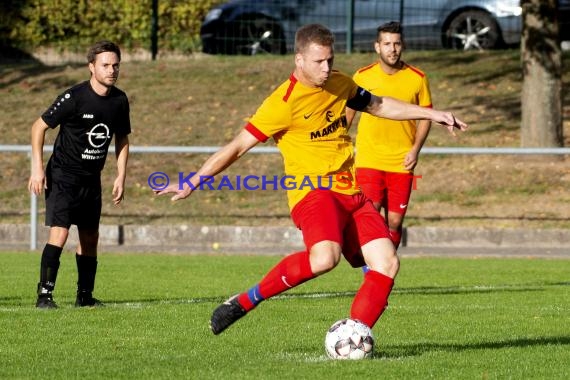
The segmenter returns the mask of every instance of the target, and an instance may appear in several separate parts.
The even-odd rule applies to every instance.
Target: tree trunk
[[[523,81],[521,99],[522,116],[521,125],[521,147],[556,147],[563,146],[562,116],[562,103],[561,99],[562,87],[561,75],[562,71],[562,55],[559,37],[557,14],[557,0],[521,0],[523,23],[521,50]]]

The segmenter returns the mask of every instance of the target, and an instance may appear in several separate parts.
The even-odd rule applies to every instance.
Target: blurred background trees
[[[109,39],[130,50],[137,49],[151,50],[151,40],[153,7],[153,0],[97,0],[1,0],[0,5],[0,47],[2,54],[29,53],[41,47],[74,52],[83,52],[94,40]],[[158,21],[157,38],[160,49],[189,53],[200,51],[199,32],[200,24],[208,10],[221,0],[158,0]]]

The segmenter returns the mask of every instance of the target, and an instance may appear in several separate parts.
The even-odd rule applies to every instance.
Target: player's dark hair
[[[400,34],[401,36],[402,41],[403,39],[403,28],[400,22],[392,21],[381,25],[377,28],[377,39],[380,40],[381,33],[387,33]]]
[[[308,24],[299,28],[296,33],[295,38],[295,53],[299,53],[304,51],[311,43],[315,43],[321,46],[328,46],[333,47],[334,43],[334,35],[328,28],[323,25],[319,24]]]
[[[89,48],[87,55],[87,59],[88,63],[93,63],[95,60],[97,55],[104,52],[112,52],[116,54],[120,63],[121,59],[121,53],[119,47],[115,43],[105,40],[97,42]]]

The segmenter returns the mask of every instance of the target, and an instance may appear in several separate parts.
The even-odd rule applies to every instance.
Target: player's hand
[[[456,117],[450,112],[442,112],[437,119],[434,119],[435,122],[442,125],[454,136],[456,136],[455,130],[457,129],[461,131],[465,131],[468,129],[468,125],[464,122]]]
[[[174,201],[180,200],[189,197],[192,192],[192,188],[189,186],[187,186],[182,189],[180,189],[178,184],[171,184],[165,188],[161,190],[153,190],[156,195],[175,194],[175,195],[171,197],[171,200]]]
[[[412,150],[411,151],[407,153],[404,159],[403,164],[404,169],[407,170],[411,171],[412,170],[416,167],[418,159],[418,154],[416,151]]]
[[[114,183],[112,194],[113,198],[113,201],[114,205],[117,205],[123,201],[124,197],[124,185],[123,181],[119,178],[117,178]]]
[[[34,173],[30,176],[28,184],[28,190],[32,193],[36,195],[40,195],[44,189],[47,189],[47,185],[46,181],[45,174],[42,169],[41,173],[35,174]]]

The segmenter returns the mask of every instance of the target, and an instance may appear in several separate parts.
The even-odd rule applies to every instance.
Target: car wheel
[[[494,19],[488,14],[482,11],[476,11],[472,10],[461,13],[452,19],[448,26],[445,36],[444,46],[448,48],[467,50],[477,49],[480,50],[496,48],[502,46],[502,40],[498,26]]]
[[[270,19],[262,18],[255,19],[246,19],[238,21],[235,45],[235,52],[238,54],[250,55],[263,54],[286,54],[286,48],[283,33],[279,25]]]

